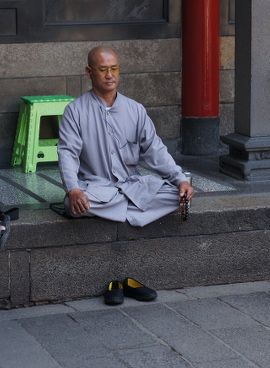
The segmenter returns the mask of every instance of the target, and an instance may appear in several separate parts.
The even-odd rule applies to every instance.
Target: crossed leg
[[[142,227],[178,209],[179,207],[179,193],[177,188],[167,184],[164,184],[148,206],[147,210],[143,211],[137,207],[125,197],[125,195],[119,192],[108,202],[102,202],[91,199],[89,211],[83,215],[74,215],[70,210],[68,195],[65,198],[64,203],[67,214],[73,217],[91,217],[96,216],[113,221],[124,222],[127,220],[132,226],[137,226]]]
[[[133,226],[138,226],[142,227],[156,220],[173,212],[179,208],[179,192],[177,187],[173,187],[167,184],[164,184],[151,202],[149,206],[146,211],[142,211],[130,202],[128,206],[127,215],[127,221]]]

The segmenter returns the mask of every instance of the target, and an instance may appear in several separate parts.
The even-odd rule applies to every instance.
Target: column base
[[[250,181],[270,180],[270,136],[262,137],[250,137],[234,133],[223,137],[221,139],[224,143],[229,145],[230,152],[229,155],[221,156],[220,159],[220,171],[235,178]]]
[[[182,153],[188,155],[210,155],[218,153],[219,141],[219,117],[209,118],[191,118],[183,117],[181,124],[182,148]]]

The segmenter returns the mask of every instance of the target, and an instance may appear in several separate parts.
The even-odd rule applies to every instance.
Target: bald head
[[[119,83],[119,78],[120,68],[117,53],[110,47],[99,46],[94,48],[89,52],[88,57],[88,64],[86,67],[86,72],[89,76],[92,82],[92,88],[95,94],[103,98],[109,106],[112,106],[114,100],[115,100],[117,92],[117,88]]]
[[[109,47],[101,46],[97,46],[90,50],[88,54],[88,65],[96,65],[98,57],[103,53],[112,55],[113,56],[118,60],[119,59],[117,54],[115,50],[113,48]]]

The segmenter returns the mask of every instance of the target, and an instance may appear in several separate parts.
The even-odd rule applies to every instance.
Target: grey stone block
[[[264,232],[251,232],[248,234],[240,233],[206,236],[199,236],[165,239],[145,240],[140,243],[140,247],[137,248],[137,242],[133,243],[132,251],[130,250],[133,260],[131,267],[130,272],[143,279],[148,280],[149,283],[158,288],[177,288],[177,285],[184,286],[215,283],[245,281],[255,279],[265,279],[269,278],[269,254],[268,246],[269,242],[268,237]],[[140,268],[136,268],[136,264],[140,264]]]
[[[180,293],[174,290],[159,290],[158,293],[157,301],[162,303],[173,302],[177,302],[184,301],[190,299],[185,295]]]
[[[213,333],[236,351],[251,361],[255,364],[262,368],[269,368],[270,354],[270,332],[268,329],[261,327],[253,328],[255,327],[246,328],[224,329],[212,331]]]
[[[175,139],[167,139],[161,136],[163,142],[167,148],[169,153],[170,153],[175,160],[177,160],[181,154],[181,141],[180,137]]]
[[[29,308],[19,308],[8,310],[0,310],[0,322],[5,321],[11,320],[15,320],[31,318],[41,317],[49,315],[61,314],[65,314],[69,313],[74,312],[74,308],[61,304],[46,304],[46,305],[27,307]]]
[[[181,93],[181,75],[177,72],[157,72],[155,73],[127,74],[122,74],[120,80],[119,91],[128,97],[133,99],[147,107],[155,107],[179,105]],[[91,83],[87,76],[82,76],[82,91],[85,92],[91,88]]]
[[[175,212],[154,222],[142,228],[132,227],[128,223],[118,224],[118,240],[128,240],[144,238],[153,238],[171,236],[182,235],[187,233],[184,231],[190,231],[190,226],[186,225],[186,223],[180,223],[180,217]],[[195,220],[193,216],[193,222]]]
[[[0,112],[18,112],[19,110],[20,96],[27,95],[47,95],[62,94],[66,94],[66,79],[63,77],[50,77],[46,78],[28,78],[0,79],[0,90],[6,93],[1,97],[0,102]]]
[[[0,147],[0,169],[6,168],[10,167],[10,165],[12,154],[12,147],[11,145],[5,146]]]
[[[87,218],[72,220],[72,221],[59,216],[50,210],[43,210],[37,211],[35,210],[29,211],[30,210],[22,212],[21,219],[12,224],[12,230],[6,246],[10,249],[24,249],[55,246],[60,245],[66,245],[83,244],[96,243],[116,240],[117,232],[117,227],[116,223],[96,218]]]
[[[34,77],[74,75],[79,75],[84,73],[84,69],[87,62],[87,56],[88,52],[91,48],[100,44],[100,42],[44,42],[46,43],[8,44],[0,44],[0,78],[29,77]],[[129,40],[102,42],[102,44],[114,47],[120,56],[121,68],[123,73],[131,72],[166,71],[180,71],[181,42],[179,38],[174,39]]]
[[[199,368],[253,368],[255,367],[253,363],[249,362],[245,359],[238,358],[240,359],[234,359],[218,361],[208,362],[197,363],[194,367]]]
[[[0,67],[0,76],[3,78],[20,77],[25,78],[35,76],[35,77],[72,75],[80,74],[83,72],[86,61],[87,51],[90,43],[84,42],[67,42],[59,43],[53,42],[51,43],[43,43],[11,44],[1,45],[0,50],[0,58],[1,62]]]
[[[11,156],[12,154],[12,149],[16,131],[17,122],[18,114],[16,113],[6,113],[4,114],[0,114],[0,168],[2,167],[6,167],[10,165]]]
[[[180,111],[180,106],[164,106],[160,107],[151,107],[146,109],[150,117],[153,121],[157,130],[157,134],[163,138],[168,139],[172,139],[179,138],[180,134],[180,122],[181,118]]]
[[[255,320],[265,325],[270,327],[270,295],[266,293],[260,292],[247,295],[238,295],[232,296],[222,297],[222,300],[231,305],[235,308],[241,311],[250,316]]]
[[[226,198],[220,201],[213,198],[210,202],[211,209],[204,208],[204,199],[197,200],[198,206],[196,208],[195,198],[191,207],[189,220],[182,223],[179,213],[175,212],[152,223],[142,228],[131,227],[128,223],[118,224],[118,240],[126,240],[144,238],[151,238],[195,235],[216,234],[220,233],[256,230],[263,230],[267,228],[270,214],[269,210],[264,208],[258,209],[249,209],[248,211],[240,209],[236,210],[229,208],[225,212]],[[198,211],[200,206],[204,211]],[[234,198],[227,197],[230,201]],[[217,208],[223,208],[223,212]],[[216,200],[216,209],[214,207]],[[209,203],[208,199],[205,200]]]
[[[235,37],[233,36],[226,36],[224,37],[220,37],[220,57],[221,55],[220,61],[220,65],[222,69],[234,69],[235,65]]]
[[[119,91],[125,95],[141,103],[145,106],[152,107],[156,106],[177,105],[180,103],[181,89],[181,75],[177,72],[170,72],[166,73],[154,73],[132,74],[126,74],[121,76],[121,82],[119,87]]]
[[[213,298],[206,298],[208,299],[203,299],[171,303],[167,303],[169,306],[182,315],[192,321],[206,330],[226,328],[240,327],[253,326],[259,326],[254,320],[222,302],[217,299]]]
[[[96,310],[101,310],[110,308],[114,309],[117,306],[113,306],[105,305],[103,295],[99,297],[86,298],[84,299],[65,302],[65,305],[69,306],[75,310],[81,312],[91,311]]]
[[[238,356],[224,344],[195,325],[164,306],[156,304],[148,306],[124,308],[124,311],[147,329],[171,346],[173,350],[177,351],[181,355],[188,360],[192,362],[200,362],[233,358]]]
[[[73,236],[73,230],[68,228],[68,227],[65,223],[51,224],[53,223],[48,224],[48,223],[36,225],[32,224],[22,224],[18,223],[13,225],[11,234],[8,240],[7,245],[9,249],[27,249],[40,247],[53,246],[63,244],[72,244],[74,237],[72,240],[71,236]],[[59,235],[61,232],[61,238]]]
[[[92,88],[92,84],[91,81],[87,75],[82,75],[81,78],[81,85],[82,93],[84,93],[88,91]]]
[[[68,95],[72,96],[77,97],[81,95],[81,77],[79,76],[70,76],[66,78],[67,88],[67,95]]]
[[[9,281],[9,252],[7,251],[0,253],[0,299],[4,299],[9,297],[10,296]]]
[[[221,297],[229,295],[239,295],[266,291],[264,292],[270,291],[270,281],[259,281],[257,282],[249,282],[232,284],[224,285],[219,285],[205,286],[189,288],[182,289],[177,291],[185,294],[189,298],[206,298]]]
[[[246,227],[244,221],[238,231],[245,231],[249,229],[262,229],[261,227],[265,220],[265,215],[268,219],[270,215],[268,209],[270,205],[270,197],[268,194],[268,189],[264,186],[267,182],[262,186],[262,192],[256,192],[253,190],[249,190],[245,193],[243,187],[239,181],[236,183],[240,184],[238,188],[239,192],[232,192],[231,189],[237,189],[236,185],[232,186],[231,180],[225,179],[223,174],[218,174],[217,179],[220,183],[223,179],[226,184],[221,186],[226,188],[227,191],[230,191],[229,195],[221,193],[217,196],[212,196],[210,201],[208,196],[196,197],[196,195],[192,203],[191,209],[190,211],[192,215],[196,213],[216,213],[216,214],[224,212],[229,214],[232,219],[231,226],[237,221],[236,217],[231,217],[234,213],[238,212],[239,217],[243,220],[245,217]],[[264,229],[268,228],[267,224],[269,220],[266,220]],[[198,159],[198,167],[203,164]],[[255,218],[258,216],[262,217],[262,221]],[[253,215],[253,222],[251,217],[249,217],[249,214]],[[207,165],[211,165],[211,161],[208,161]],[[213,172],[217,169],[212,166]],[[207,170],[201,174],[206,175]],[[215,229],[219,223],[215,223]],[[259,182],[255,184],[259,187]],[[256,224],[252,227],[252,222]],[[204,179],[201,175],[201,180]],[[216,183],[213,181],[212,185]],[[236,184],[235,180],[233,184]]]
[[[67,315],[52,315],[50,316],[46,316],[23,320],[20,320],[20,323],[25,330],[36,339],[39,344],[43,346],[44,349],[58,361],[61,366],[68,368],[85,366],[85,362],[90,362],[92,357],[103,357],[107,355],[108,351],[103,344],[95,335],[84,330],[84,328]]]
[[[227,104],[221,104],[220,107],[220,135],[226,135],[234,132],[234,104],[229,103]]]
[[[29,334],[15,321],[10,321],[6,322],[0,322],[0,335],[1,357],[1,365],[6,368],[12,368],[16,367],[25,368],[62,368],[53,357],[38,343],[34,337]]]
[[[81,359],[79,362],[79,367],[82,368],[96,367],[97,368],[127,368],[127,365],[125,364],[112,354],[107,353],[106,356],[102,357],[95,357],[91,356],[91,357],[85,359]],[[68,361],[64,364],[66,368],[74,368],[73,362]]]
[[[3,113],[5,114],[0,114],[0,147],[3,146],[12,146],[13,144],[14,139],[16,131],[18,115],[17,113]]]
[[[95,336],[96,340],[101,342],[109,350],[120,350],[130,348],[134,348],[143,347],[149,345],[154,345],[158,343],[151,335],[141,329],[133,322],[119,311],[110,309],[111,310],[95,311],[80,313],[73,313],[72,316],[79,324],[82,328],[90,334]]]
[[[21,251],[17,252],[10,252],[10,291],[11,295],[10,296],[12,304],[15,305],[25,304],[29,303],[30,291],[30,277],[29,272],[30,260],[30,256],[29,252],[25,251]]]
[[[220,74],[220,96],[221,102],[232,103],[234,102],[234,92],[235,94],[234,87],[234,70],[222,70]]]
[[[122,259],[120,250],[118,245],[113,245],[109,244],[103,244],[84,246],[74,246],[59,248],[42,249],[38,250],[36,249],[31,252],[31,276],[32,280],[31,291],[31,300],[35,301],[40,300],[47,300],[54,299],[58,300],[85,296],[89,296],[101,293],[108,281],[119,276],[119,269],[124,268],[124,263]]]
[[[135,40],[123,41],[120,44],[114,43],[115,48],[119,51],[121,66],[122,73],[154,72],[167,71],[181,71],[181,40],[178,38],[174,39]],[[169,53],[170,57],[167,57]]]
[[[140,240],[126,243],[122,242],[83,246],[75,246],[60,248],[32,250],[31,257],[32,300],[61,299],[71,297],[91,296],[101,292],[109,279],[122,279],[127,275],[132,275],[153,287],[160,289],[167,289],[196,285],[206,285],[212,283],[224,283],[255,280],[269,278],[269,231],[251,231],[247,233],[241,232],[237,233],[212,235]]]
[[[131,349],[119,352],[118,354],[124,362],[128,364],[129,367],[136,368],[191,368],[191,366],[182,359],[180,354],[172,350],[167,347],[161,345],[159,346],[147,347],[139,349]]]

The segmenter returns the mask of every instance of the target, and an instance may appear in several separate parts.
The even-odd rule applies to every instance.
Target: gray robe
[[[73,101],[66,107],[60,127],[58,150],[60,171],[65,188],[67,192],[78,187],[86,193],[90,201],[90,213],[105,218],[118,221],[128,220],[132,225],[142,226],[175,210],[178,206],[178,185],[186,179],[181,169],[175,162],[156,133],[153,123],[142,105],[118,93],[113,105],[108,111],[103,100],[90,91]],[[157,172],[159,176],[150,175],[140,176],[137,167],[139,160],[143,160],[149,167]]]

